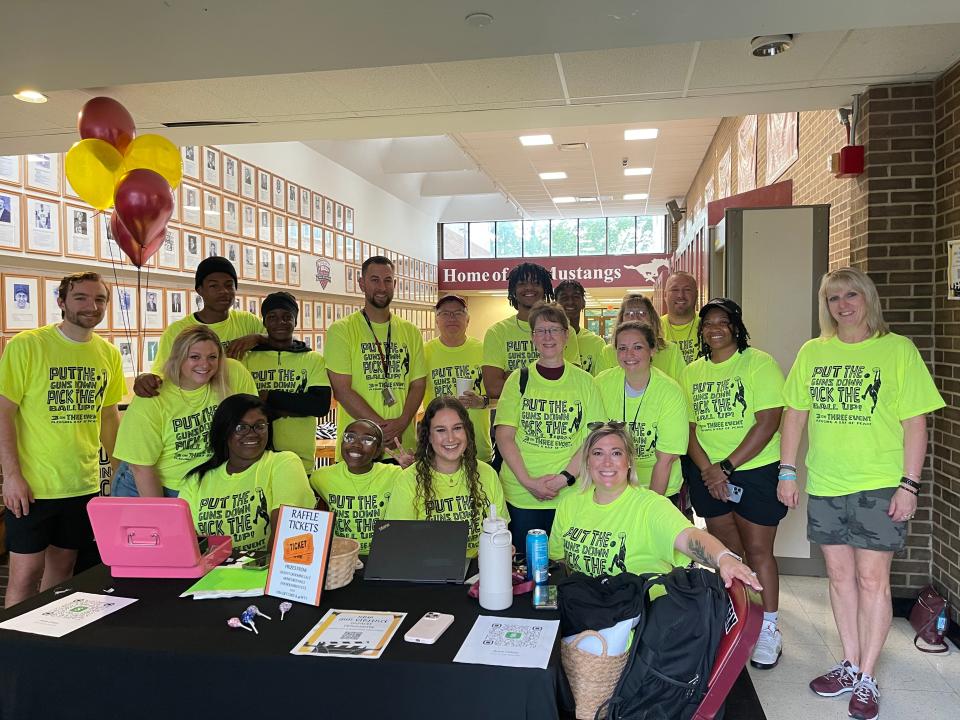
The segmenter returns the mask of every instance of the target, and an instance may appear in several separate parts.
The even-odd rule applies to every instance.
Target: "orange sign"
[[[314,546],[313,537],[310,533],[294,536],[286,539],[283,546],[284,550],[284,561],[290,563],[310,565],[313,561],[314,553]]]

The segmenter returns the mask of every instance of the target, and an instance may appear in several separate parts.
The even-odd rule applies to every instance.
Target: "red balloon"
[[[144,249],[156,241],[158,235],[162,239],[166,226],[172,215],[174,204],[172,191],[168,182],[161,174],[143,168],[132,170],[123,176],[117,186],[114,195],[115,211],[114,215],[128,232],[134,242]],[[128,252],[128,254],[136,265],[138,260]],[[140,258],[140,265],[147,259],[148,255]]]
[[[150,239],[144,244],[140,244],[123,224],[118,215],[115,213],[111,216],[110,225],[111,234],[120,248],[130,259],[135,266],[139,268],[149,260],[159,249],[165,239],[166,227],[161,230],[158,235]]]
[[[136,135],[136,127],[133,118],[123,105],[112,98],[101,96],[89,100],[83,107],[78,115],[78,130],[82,139],[94,138],[103,140],[114,146],[122,155]]]

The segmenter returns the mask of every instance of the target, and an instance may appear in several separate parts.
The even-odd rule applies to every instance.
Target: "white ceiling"
[[[665,200],[685,193],[720,116],[841,106],[870,83],[932,79],[960,57],[960,4],[954,0],[878,0],[838,3],[832,0],[779,3],[739,0],[639,4],[634,0],[555,0],[551,2],[421,0],[417,3],[376,0],[336,3],[236,0],[146,0],[137,3],[103,0],[96,2],[6,0],[2,16],[6,27],[43,28],[43,32],[8,32],[0,48],[0,154],[66,149],[76,138],[76,110],[93,94],[111,94],[131,109],[141,131],[158,131],[181,145],[299,140],[445,221],[518,216],[518,206],[527,217],[660,211]],[[771,32],[797,32],[794,49],[781,57],[752,59],[746,47],[750,36]],[[620,196],[626,192],[650,192],[645,206],[614,201],[592,207],[551,206],[551,195]],[[552,148],[520,148],[516,135],[549,131],[557,142],[587,141],[587,153],[561,153]],[[28,84],[48,93],[50,103],[29,107],[6,94]],[[660,127],[657,141],[623,142],[623,127]],[[480,30],[465,26],[463,16],[478,9],[494,14],[494,24]],[[623,178],[620,161],[655,168],[650,178]],[[231,126],[164,128],[163,122],[226,121],[250,123]],[[543,184],[537,172],[565,169],[570,179]]]

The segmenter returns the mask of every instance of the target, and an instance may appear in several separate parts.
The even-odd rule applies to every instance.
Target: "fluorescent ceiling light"
[[[567,179],[567,175],[566,172],[560,171],[555,172],[543,172],[539,173],[539,177],[544,180],[558,180]]]
[[[641,176],[650,175],[652,172],[652,168],[646,167],[641,167],[637,168],[624,168],[624,176]]]
[[[519,140],[523,146],[528,146],[551,145],[553,144],[552,136],[548,134],[544,134],[540,135],[535,135],[519,136]]]
[[[623,200],[629,201],[630,200],[648,200],[648,193],[632,193],[623,195]]]
[[[658,137],[658,129],[654,128],[642,128],[638,129],[629,129],[624,131],[624,140],[641,140],[654,139]]]
[[[569,196],[563,196],[557,197],[551,198],[555,204],[560,204],[573,203],[577,201],[577,198]]]
[[[597,198],[595,197],[579,197],[578,196],[577,201],[583,203],[593,202],[597,202]]]
[[[14,98],[24,102],[37,104],[46,103],[48,99],[45,95],[37,91],[31,90],[23,90],[12,95]]]

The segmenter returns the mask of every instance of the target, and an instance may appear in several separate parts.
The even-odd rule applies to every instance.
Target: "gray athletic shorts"
[[[896,488],[884,488],[831,497],[808,496],[808,519],[807,539],[811,542],[823,545],[847,545],[857,548],[881,551],[898,551],[904,546],[906,531],[906,523],[893,521],[886,513]]]

